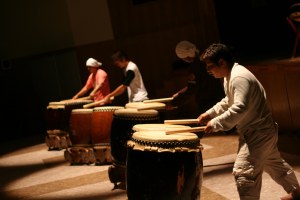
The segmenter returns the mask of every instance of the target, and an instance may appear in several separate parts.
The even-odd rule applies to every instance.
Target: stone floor
[[[72,199],[89,200],[127,200],[126,191],[118,189],[113,190],[113,184],[109,181],[107,169],[109,165],[98,166],[94,165],[70,165],[64,158],[64,150],[57,151],[53,150],[49,151],[44,141],[44,136],[39,135],[24,139],[13,140],[2,142],[0,149],[0,200],[16,200],[20,199],[33,200],[68,200]],[[237,135],[233,133],[228,135],[218,134],[204,135],[201,141],[204,148],[203,153],[203,184],[201,188],[201,200],[239,200],[231,172],[237,146]],[[300,140],[299,136],[284,134],[280,134],[279,147],[284,158],[294,167],[297,176],[300,181],[300,155],[299,148]],[[264,174],[261,196],[261,200],[269,200],[280,199],[281,196],[285,195],[285,191],[272,180],[268,174]]]

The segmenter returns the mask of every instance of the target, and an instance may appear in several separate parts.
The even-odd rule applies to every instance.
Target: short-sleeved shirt
[[[102,99],[107,95],[110,93],[110,87],[108,78],[107,74],[104,70],[100,69],[98,69],[94,77],[92,73],[91,73],[88,78],[86,83],[85,87],[90,90],[101,84],[103,84],[102,85],[98,91],[96,92],[93,100],[96,101],[98,101]]]
[[[127,90],[129,102],[137,102],[142,101],[148,99],[148,94],[146,89],[140,72],[136,64],[131,61],[130,60],[127,66],[124,71],[124,76],[125,76],[123,81],[122,84],[127,86]]]

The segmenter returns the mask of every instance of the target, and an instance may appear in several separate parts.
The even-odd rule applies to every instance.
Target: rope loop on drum
[[[151,121],[158,120],[161,118],[158,116],[141,116],[143,115],[135,116],[126,116],[128,117],[122,116],[118,116],[114,115],[114,117],[122,120],[135,121],[139,121],[139,120],[144,122],[145,121]]]
[[[178,141],[158,141],[152,142],[154,141],[148,141],[140,140],[135,138],[131,138],[132,141],[136,143],[144,146],[148,146],[162,148],[168,149],[181,148],[199,148],[200,144],[200,140],[199,138],[194,140]]]
[[[95,112],[113,112],[119,109],[123,109],[125,107],[119,106],[104,106],[102,107],[96,107],[92,110]]]

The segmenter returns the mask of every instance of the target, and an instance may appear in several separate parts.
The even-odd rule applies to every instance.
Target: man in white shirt
[[[266,171],[277,183],[281,185],[288,195],[280,199],[285,200],[291,200],[300,199],[300,193],[299,184],[292,168],[287,162],[283,160],[277,147],[278,133],[278,126],[273,120],[271,111],[268,106],[266,94],[264,88],[252,73],[243,66],[235,62],[232,54],[230,48],[223,44],[211,44],[200,57],[206,64],[207,71],[216,78],[224,78],[223,84],[226,97],[198,117],[200,123],[206,122],[205,132],[209,133],[228,130],[235,126],[239,135],[239,144],[237,156],[234,164],[233,171],[239,195],[241,200],[259,200],[261,188],[263,171]]]
[[[128,101],[131,102],[141,102],[147,99],[148,99],[148,94],[146,89],[140,72],[137,66],[134,62],[130,61],[129,58],[125,52],[121,51],[116,51],[112,56],[112,58],[113,64],[123,70],[124,74],[124,79],[120,85],[117,88],[104,98],[106,102],[111,103],[111,97],[114,97],[123,94],[126,90],[127,88],[128,97]]]

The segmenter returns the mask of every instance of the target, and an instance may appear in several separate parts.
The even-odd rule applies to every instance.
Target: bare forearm
[[[90,94],[90,95],[94,95],[102,86],[102,84],[100,84],[98,85],[94,88]]]
[[[185,93],[187,91],[188,87],[187,86],[183,88],[173,95],[174,99],[175,98],[180,94]]]
[[[85,87],[81,89],[77,94],[73,96],[73,100],[74,99],[78,98],[86,94],[87,91]]]
[[[112,92],[107,96],[111,97],[114,96],[118,96],[122,94],[123,94],[127,87],[128,86],[122,85],[119,86]]]

